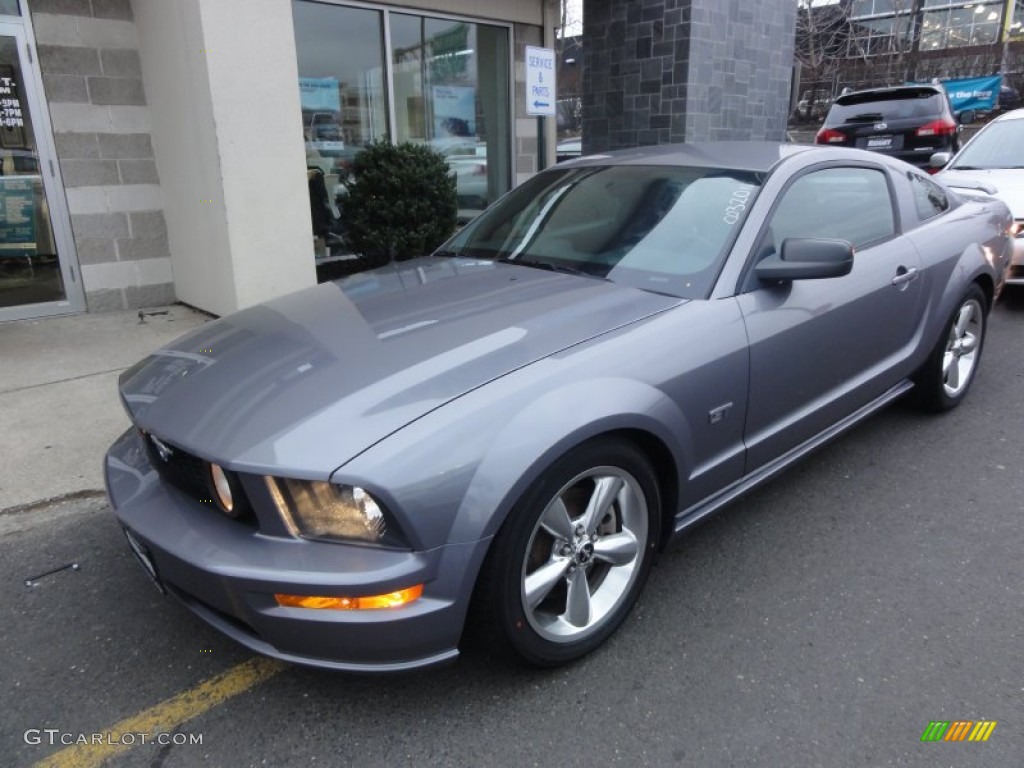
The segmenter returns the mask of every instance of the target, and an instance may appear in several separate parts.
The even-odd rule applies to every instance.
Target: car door
[[[852,271],[844,277],[764,283],[751,272],[737,298],[749,335],[750,385],[745,435],[748,473],[807,440],[888,390],[903,378],[900,363],[910,356],[923,297],[919,254],[909,241],[899,234],[899,220],[891,179],[883,168],[866,163],[813,167],[792,179],[767,217],[756,245],[751,264],[772,253],[788,238],[830,238],[850,241],[855,251]]]

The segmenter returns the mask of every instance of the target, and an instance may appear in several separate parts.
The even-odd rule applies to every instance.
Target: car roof
[[[1013,120],[1024,119],[1024,108],[1010,111],[1000,115],[989,122],[999,122]]]
[[[658,145],[626,149],[591,155],[559,164],[559,168],[591,165],[642,165],[651,164],[717,168],[766,173],[782,160],[807,151],[821,150],[813,146],[774,142],[752,141],[716,141]]]

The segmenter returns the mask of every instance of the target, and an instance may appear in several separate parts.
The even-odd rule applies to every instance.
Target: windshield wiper
[[[500,263],[517,265],[574,275],[607,280],[606,277],[600,276],[576,267],[543,261],[519,258],[502,257],[496,260]]]

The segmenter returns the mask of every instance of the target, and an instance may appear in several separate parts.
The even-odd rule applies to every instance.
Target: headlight
[[[376,543],[385,543],[389,533],[384,511],[372,496],[362,488],[317,481],[308,481],[267,477],[267,485],[280,513],[294,534],[305,537]]]

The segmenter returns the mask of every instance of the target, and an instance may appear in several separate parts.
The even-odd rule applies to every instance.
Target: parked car
[[[823,125],[816,135],[815,143],[836,146],[855,147],[893,156],[920,167],[926,167],[932,154],[939,151],[958,151],[961,123],[973,122],[974,110],[965,110],[958,115],[954,114],[946,93],[940,85],[913,85],[857,91],[840,95],[830,108]]]
[[[581,137],[572,137],[560,140],[556,146],[556,163],[561,163],[570,160],[579,158],[582,154],[582,141]]]
[[[1018,90],[1014,87],[1004,82],[1000,87],[997,105],[997,108],[1002,111],[1007,111],[1017,109],[1022,106],[1022,99]]]
[[[489,186],[487,156],[487,145],[485,141],[446,138],[433,141],[431,146],[443,155],[456,179],[458,214],[458,220],[460,224],[466,223],[488,204],[489,194]]]
[[[821,118],[825,116],[833,100],[831,95],[828,91],[822,90],[809,91],[803,92],[797,104],[796,112],[796,116],[802,119],[808,120],[816,118]]]
[[[931,159],[932,167],[942,169],[937,177],[949,186],[968,194],[989,194],[997,196],[1009,207],[1017,222],[1014,252],[1007,276],[1007,284],[1024,285],[1024,108],[1005,113],[992,120],[973,137],[958,154],[951,158],[949,153],[936,153]]]
[[[860,151],[791,145],[719,143],[646,148],[582,158],[540,172],[489,208],[434,254],[266,302],[207,324],[123,372],[119,390],[133,425],[106,454],[105,477],[114,513],[148,576],[205,621],[257,652],[295,662],[351,670],[393,672],[455,658],[467,621],[499,648],[540,666],[567,663],[597,648],[626,619],[660,549],[698,522],[908,392],[931,411],[948,410],[964,400],[978,369],[989,309],[1010,250],[1012,218],[1002,201],[961,197],[902,162]]]

